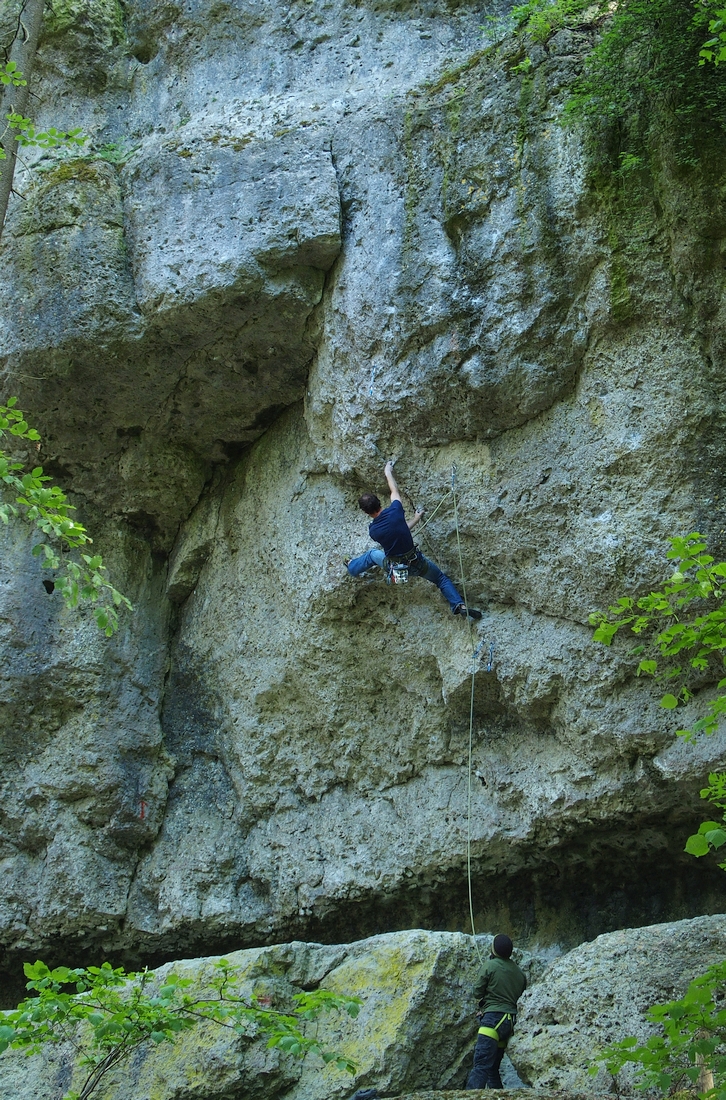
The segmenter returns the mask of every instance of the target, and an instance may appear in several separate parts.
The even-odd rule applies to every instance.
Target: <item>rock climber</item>
[[[468,608],[452,581],[436,564],[425,557],[415,545],[411,533],[422,517],[423,512],[416,511],[412,520],[407,522],[398,486],[393,475],[393,463],[389,461],[383,469],[391,496],[391,504],[384,510],[378,496],[367,491],[359,499],[359,506],[373,521],[369,527],[370,537],[381,545],[382,549],[373,549],[347,562],[348,572],[354,576],[359,576],[375,565],[385,570],[387,563],[405,565],[412,575],[421,577],[436,585],[447,600],[454,614],[466,616],[474,620],[482,619],[482,612],[475,608]]]
[[[474,989],[474,995],[478,999],[480,1027],[474,1054],[474,1063],[466,1084],[466,1090],[488,1088],[499,1089],[503,1087],[500,1072],[500,1065],[508,1042],[513,1032],[517,1013],[517,1002],[527,986],[526,976],[517,964],[511,960],[513,944],[509,936],[501,934],[494,937],[490,957],[484,964]]]

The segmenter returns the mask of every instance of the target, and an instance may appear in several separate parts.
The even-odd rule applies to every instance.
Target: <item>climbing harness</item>
[[[494,1039],[500,1049],[505,1050],[509,1040],[513,1033],[515,1020],[511,1013],[505,1013],[493,1028],[483,1026],[478,1029],[478,1034]],[[506,1019],[510,1021],[512,1025],[512,1030],[509,1036],[504,1040],[501,1041],[498,1030]]]
[[[414,562],[422,555],[418,547],[414,546],[412,550],[403,555],[392,557],[387,557],[384,562],[386,583],[391,584],[398,584],[407,583],[409,579],[409,571]]]

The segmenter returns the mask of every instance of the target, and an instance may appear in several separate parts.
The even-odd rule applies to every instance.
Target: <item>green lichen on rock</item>
[[[476,1022],[471,1010],[471,984],[476,972],[476,952],[472,938],[459,934],[415,930],[379,936],[353,944],[328,946],[298,942],[231,953],[226,958],[240,973],[242,994],[269,998],[275,1008],[285,1011],[293,1006],[293,996],[303,989],[319,988],[353,994],[363,999],[358,1020],[334,1013],[321,1017],[315,1027],[323,1047],[346,1055],[358,1064],[353,1077],[311,1053],[303,1062],[275,1048],[269,1050],[265,1037],[241,1036],[229,1028],[207,1023],[181,1033],[175,1043],[141,1047],[106,1079],[98,1100],[171,1100],[182,1095],[197,1100],[216,1100],[223,1096],[253,1096],[259,1100],[330,1100],[349,1096],[356,1088],[373,1082],[388,1094],[434,1085],[445,1087],[470,1053]],[[3,1080],[0,1084],[1,1100],[36,1100],[55,1063],[48,1046],[30,1059],[22,1052],[8,1052],[2,1056]],[[214,959],[195,959],[167,965],[156,972],[161,983],[170,972],[193,981],[189,994],[209,997]],[[88,1071],[82,1065],[73,1067],[73,1087],[78,1088]]]
[[[73,181],[101,186],[106,182],[104,176],[93,162],[85,158],[74,158],[69,160],[65,160],[41,174],[39,190],[43,191],[69,181]]]
[[[48,7],[44,28],[45,35],[50,38],[61,35],[69,31],[85,34],[92,37],[97,47],[109,49],[121,42],[124,37],[124,12],[119,0],[53,0],[53,4]]]
[[[100,226],[123,230],[122,198],[116,172],[112,166],[82,158],[75,158],[61,162],[47,171],[38,174],[34,186],[29,190],[17,224],[11,229],[18,249],[24,250],[30,238],[38,238],[39,247],[44,248],[49,244],[44,236],[60,228]],[[19,261],[16,251],[14,262]]]

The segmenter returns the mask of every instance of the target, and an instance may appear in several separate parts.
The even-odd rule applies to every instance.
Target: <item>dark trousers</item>
[[[466,1089],[482,1089],[486,1088],[499,1089],[503,1087],[499,1070],[504,1053],[504,1048],[499,1046],[493,1038],[479,1033],[474,1053],[474,1064],[466,1083]],[[513,1022],[507,1018],[500,1023],[502,1012],[486,1012],[481,1019],[481,1027],[497,1028],[501,1042],[507,1042],[513,1031]]]
[[[448,602],[452,611],[463,602],[462,598],[451,579],[434,563],[418,552],[415,560],[409,564],[409,571],[411,575],[420,577],[437,586]],[[385,568],[385,555],[382,550],[375,548],[352,559],[348,564],[347,568],[349,573],[354,576],[358,576],[367,571],[374,565],[380,568]]]

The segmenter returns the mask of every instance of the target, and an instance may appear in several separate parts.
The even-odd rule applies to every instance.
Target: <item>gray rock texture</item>
[[[2,560],[3,778],[0,790],[0,946],[8,967],[30,952],[163,958],[304,936],[332,940],[418,923],[465,928],[469,686],[475,674],[471,833],[476,921],[550,944],[576,941],[607,928],[722,909],[723,883],[680,855],[705,775],[726,761],[723,733],[692,749],[674,738],[713,684],[678,718],[661,710],[656,689],[634,677],[625,642],[608,650],[593,644],[587,614],[625,592],[661,582],[668,536],[701,529],[724,551],[722,391],[724,197],[701,173],[675,165],[666,120],[650,168],[608,187],[597,181],[586,136],[558,122],[595,31],[585,26],[556,34],[521,72],[522,39],[481,25],[501,8],[473,3],[169,3],[57,2],[41,48],[38,121],[83,125],[90,139],[86,158],[45,157],[24,177],[2,241],[0,333],[4,393],[17,393],[44,437],[41,459],[67,488],[137,610],[110,643],[44,593],[23,531],[9,531]],[[406,501],[434,512],[455,479],[466,594],[487,612],[473,634],[421,580],[400,591],[347,576],[342,558],[369,545],[357,495],[382,488],[382,464],[392,454]],[[459,581],[457,533],[449,497],[422,535],[422,547]]]
[[[644,1017],[648,1007],[683,997],[690,982],[710,966],[722,961],[726,953],[726,917],[711,916],[610,933],[584,944],[555,961],[522,997],[516,1032],[507,1051],[524,1080],[538,1088],[612,1091],[612,1078],[603,1067],[594,1079],[586,1071],[606,1045],[632,1035],[642,1042],[660,1031]],[[618,1075],[618,1094],[638,1095],[629,1066]]]

